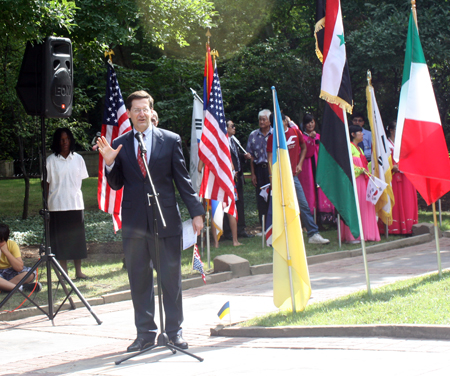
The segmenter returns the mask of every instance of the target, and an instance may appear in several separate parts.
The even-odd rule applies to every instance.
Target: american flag
[[[131,130],[131,125],[126,110],[125,104],[119,86],[114,68],[110,62],[108,62],[107,80],[105,102],[101,135],[105,137],[108,143],[112,144],[112,141],[119,136]],[[105,163],[101,154],[99,152],[98,197],[99,209],[108,213],[112,214],[115,232],[122,227],[121,214],[121,206],[123,189],[116,191],[111,189],[106,179],[105,172]]]
[[[210,199],[225,203],[228,207],[228,213],[237,217],[234,194],[234,181],[232,176],[231,161],[231,157],[229,147],[229,141],[227,133],[221,88],[217,68],[214,69],[211,86],[208,84],[209,80],[209,74],[212,70],[212,64],[208,46],[207,58],[205,64],[204,106],[204,125],[201,140],[199,146],[199,158],[204,162],[205,166],[202,183],[200,190],[200,196],[206,199]]]
[[[196,243],[194,246],[193,257],[193,270],[196,270],[200,272],[202,276],[202,278],[205,284],[206,284],[206,279],[203,267],[203,264],[201,260],[200,255],[198,251],[198,247]]]

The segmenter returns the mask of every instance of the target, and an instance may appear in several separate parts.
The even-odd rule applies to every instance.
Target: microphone
[[[143,134],[140,132],[136,132],[135,137],[137,139],[141,152],[145,154],[147,151],[145,143],[143,139]]]

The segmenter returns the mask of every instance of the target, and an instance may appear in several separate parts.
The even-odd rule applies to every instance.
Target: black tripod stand
[[[41,150],[43,181],[43,208],[40,212],[44,220],[44,243],[40,247],[40,258],[30,270],[7,296],[3,300],[0,304],[0,308],[18,291],[23,295],[50,319],[54,326],[54,318],[68,299],[72,309],[76,308],[70,297],[71,293],[74,291],[87,309],[88,309],[99,325],[102,323],[93,311],[91,307],[60,265],[56,259],[54,254],[51,253],[49,234],[49,213],[47,203],[48,190],[47,185],[45,138],[46,131],[45,126],[44,116],[41,117]],[[45,263],[47,272],[48,302],[48,313],[32,299],[25,294],[19,289],[25,282],[35,271],[40,265]],[[55,311],[54,308],[52,288],[52,278],[51,274],[53,269],[66,295],[65,299]],[[69,292],[66,286],[65,281],[72,288]]]
[[[148,194],[149,204],[152,208],[154,221],[153,222],[155,250],[155,260],[157,275],[158,299],[160,323],[160,333],[157,338],[156,344],[140,351],[132,354],[114,363],[118,365],[127,360],[144,353],[159,347],[165,347],[172,351],[173,354],[179,351],[196,359],[202,362],[203,358],[195,355],[170,343],[169,336],[165,333],[162,299],[162,289],[160,269],[160,258],[159,241],[157,217],[158,213],[164,228],[166,228],[166,224],[158,198],[158,194],[155,189],[148,167],[147,160],[145,155],[147,151],[143,141],[142,134],[138,132],[135,136],[138,141],[142,159],[146,170],[150,185],[152,194]]]

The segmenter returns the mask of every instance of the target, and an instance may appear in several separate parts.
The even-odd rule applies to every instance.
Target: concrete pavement
[[[298,334],[293,337],[271,338],[270,329],[260,330],[256,338],[241,330],[238,337],[210,336],[211,330],[228,323],[228,316],[221,322],[216,313],[226,301],[230,301],[232,322],[235,323],[277,310],[272,301],[272,274],[260,274],[194,288],[184,291],[184,337],[189,343],[191,352],[204,358],[203,363],[181,353],[173,355],[168,350],[159,348],[116,366],[114,362],[126,356],[124,351],[135,337],[132,306],[130,300],[92,307],[103,323],[99,326],[85,308],[58,313],[53,324],[46,317],[38,316],[11,321],[0,321],[0,375],[7,375],[138,375],[151,373],[193,375],[216,375],[243,374],[272,375],[277,372],[289,374],[323,375],[327,374],[364,375],[448,375],[450,370],[448,358],[450,351],[450,341],[437,339],[426,334],[416,335],[414,327],[405,330],[402,338],[390,338],[378,336],[369,330],[352,336],[351,330],[336,333],[336,328],[319,328],[315,333],[310,331],[307,337]],[[367,255],[372,289],[387,283],[435,271],[437,267],[434,241],[419,245]],[[317,263],[311,258],[309,267],[312,286],[312,303],[338,297],[366,288],[366,280],[361,256],[337,259],[330,256],[330,261]],[[450,268],[450,238],[441,238],[441,255],[443,268]],[[450,333],[450,328],[442,327],[440,331]]]

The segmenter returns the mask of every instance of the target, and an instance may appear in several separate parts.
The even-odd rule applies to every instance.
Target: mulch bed
[[[122,242],[120,240],[119,242],[97,243],[91,242],[87,243],[88,251],[88,255],[95,258],[99,255],[107,254],[110,255],[118,255],[123,258]],[[20,246],[21,254],[23,259],[32,259],[36,260],[39,259],[39,245],[32,245],[28,246]]]

